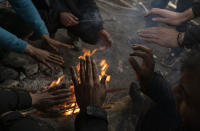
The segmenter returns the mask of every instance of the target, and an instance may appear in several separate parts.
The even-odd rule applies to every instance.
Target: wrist
[[[33,45],[27,44],[25,51],[25,53],[31,56],[33,56],[35,51],[35,47],[31,46]]]
[[[181,12],[182,19],[182,23],[183,23],[192,19],[195,17],[193,12],[192,9],[193,8],[191,8],[187,10],[182,13]]]
[[[182,47],[183,45],[185,33],[183,32],[179,32],[178,36],[177,37],[177,42],[179,47]]]

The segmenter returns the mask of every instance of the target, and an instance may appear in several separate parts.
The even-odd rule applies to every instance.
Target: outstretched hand
[[[58,51],[58,48],[64,48],[68,49],[72,49],[75,47],[72,45],[70,45],[60,42],[49,37],[49,35],[44,35],[43,38],[50,47],[57,51]]]
[[[160,15],[157,17],[152,19],[152,21],[159,22],[170,25],[174,26],[178,26],[187,21],[188,20],[188,16],[183,13],[175,12],[164,9],[154,8],[150,10],[146,16],[148,16],[152,14],[156,15]]]
[[[151,27],[153,28],[149,28],[143,29],[138,31],[138,35],[140,36],[142,40],[148,43],[151,43],[159,45],[165,47],[172,48],[176,48],[180,46],[179,44],[182,44],[184,40],[184,33],[182,34],[181,35],[178,40],[177,40],[179,32],[174,29],[172,29],[164,27]]]
[[[43,63],[44,64],[52,70],[53,70],[55,69],[51,66],[50,62],[56,64],[61,65],[61,67],[64,63],[64,61],[62,57],[51,53],[47,51],[37,48],[34,47],[29,44],[28,44],[26,48],[25,52],[37,60]]]
[[[106,77],[105,77],[100,81],[98,76],[98,72],[96,63],[93,59],[88,56],[86,57],[86,61],[84,60],[80,60],[80,74],[77,74],[75,68],[72,67],[72,77],[75,88],[75,90],[76,100],[81,110],[86,108],[87,106],[92,105],[101,107],[103,104],[106,97]],[[80,81],[79,83],[78,75],[80,75]]]
[[[72,94],[72,93],[71,89],[58,88],[56,88],[60,86],[59,85],[55,85],[57,86],[51,87],[52,88],[40,92],[34,93],[30,93],[30,94],[32,98],[32,103],[33,107],[34,107],[40,111],[47,113],[57,113],[61,114],[65,112],[65,108],[58,108],[59,105],[64,103],[69,102],[70,98],[70,97]]]
[[[154,71],[154,67],[155,65],[153,55],[151,49],[148,48],[148,47],[141,45],[135,44],[133,47],[134,52],[129,55],[131,56],[135,56],[141,58],[143,59],[141,60],[143,60],[141,65],[140,66],[134,57],[131,57],[129,60],[129,61],[136,73],[138,79],[142,88],[144,89],[145,86],[148,85],[148,84],[152,79]]]
[[[113,47],[112,46],[113,41],[112,38],[109,33],[105,30],[101,30],[100,32],[99,30],[99,36],[102,41],[103,42],[105,47],[109,48]]]

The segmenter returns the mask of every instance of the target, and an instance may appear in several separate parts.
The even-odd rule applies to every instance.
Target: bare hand
[[[65,112],[65,108],[52,108],[54,107],[58,107],[58,105],[63,104],[70,100],[70,98],[69,98],[72,94],[71,90],[69,89],[62,89],[56,88],[58,89],[52,89],[56,87],[53,87],[47,90],[36,93],[30,93],[30,94],[32,98],[32,103],[33,107],[34,107],[40,111],[48,113],[63,113]]]
[[[36,48],[28,44],[26,48],[25,52],[36,59],[37,60],[43,63],[47,66],[52,70],[54,70],[54,68],[50,65],[49,61],[50,62],[60,65],[63,65],[64,63],[64,61],[62,57],[48,52],[49,51],[42,50],[38,48]]]
[[[43,36],[44,40],[48,43],[46,44],[50,44],[48,45],[54,49],[54,50],[58,51],[58,48],[62,48],[73,49],[74,47],[74,46],[63,43],[55,40],[49,37],[49,35],[45,35]]]
[[[165,9],[153,8],[153,9],[149,11],[149,13],[145,16],[148,16],[152,14],[159,15],[160,17],[153,18],[152,21],[159,22],[170,25],[175,26],[181,25],[183,23],[187,21],[187,16],[184,15],[184,13],[180,13],[171,11]]]
[[[60,14],[60,18],[61,24],[67,27],[72,26],[74,26],[78,24],[79,22],[78,21],[79,19],[71,13],[63,12],[61,13]]]
[[[134,53],[130,54],[130,56],[136,56],[143,59],[142,63],[143,64],[139,65],[135,58],[131,57],[129,60],[129,61],[136,73],[138,79],[142,88],[143,88],[151,81],[153,76],[154,70],[155,65],[153,55],[151,49],[150,49],[147,47],[141,45],[135,44],[133,47]]]
[[[95,61],[88,56],[87,55],[86,61],[82,60],[80,60],[80,76],[81,82],[79,83],[75,68],[72,68],[72,75],[73,81],[75,88],[75,93],[77,102],[80,108],[80,109],[84,109],[89,105],[102,106],[106,97],[106,77],[104,77],[100,82],[98,75],[97,67]]]
[[[173,29],[171,29],[163,27],[153,27],[151,28],[143,29],[139,31],[138,30],[138,34],[142,39],[142,40],[146,42],[151,43],[157,44],[161,46],[171,48],[175,48],[179,47],[177,39],[179,32]],[[182,41],[181,39],[180,42],[184,42],[183,41],[184,36],[180,36],[182,37]]]
[[[104,44],[106,48],[107,47],[112,47],[113,40],[112,39],[112,38],[109,33],[105,30],[101,30],[99,33],[100,38]]]

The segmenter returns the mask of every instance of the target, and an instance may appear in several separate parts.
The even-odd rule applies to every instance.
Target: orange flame
[[[74,90],[74,85],[71,85],[70,88],[72,90],[72,94],[71,99],[72,103],[68,104],[67,103],[63,106],[66,108],[66,112],[63,114],[66,116],[70,116],[74,114],[76,114],[80,112],[80,110],[77,103],[76,102],[76,100]],[[106,74],[107,70],[108,70],[109,66],[106,61],[105,59],[101,60],[99,66],[100,64],[101,70],[100,70],[101,72],[99,76],[99,80],[101,80],[104,76],[108,77],[106,79],[106,82],[109,82],[111,78],[111,76]],[[80,59],[86,60],[86,56],[91,56],[95,54],[98,49],[95,49],[91,51],[86,49],[83,49],[83,55],[78,57]],[[59,85],[62,80],[64,77],[64,75],[63,75],[57,79],[58,80],[52,82],[49,87],[51,88],[52,87],[56,85]],[[77,72],[81,71],[80,70],[80,63],[76,66]],[[79,76],[79,80],[80,82],[80,78]],[[73,102],[74,100],[75,102]]]

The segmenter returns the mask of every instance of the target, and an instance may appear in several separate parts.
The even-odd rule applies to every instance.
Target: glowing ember
[[[72,92],[71,100],[65,103],[65,105],[62,105],[66,108],[66,112],[63,114],[66,116],[70,116],[76,114],[80,112],[80,110],[77,103],[76,104],[76,100],[74,90],[74,85],[70,85],[70,90],[71,88]],[[103,59],[102,61],[101,59],[99,66],[100,64],[101,70],[100,70],[101,72],[99,76],[99,80],[101,80],[104,76],[108,77],[106,79],[107,82],[109,82],[111,78],[111,76],[106,74],[106,70],[107,71],[109,67],[105,59]],[[91,56],[95,54],[98,49],[95,49],[92,51],[85,49],[83,49],[83,55],[78,57],[80,59],[86,60],[86,56]],[[57,81],[53,81],[50,85],[49,87],[51,88],[52,87],[56,85],[59,85],[63,78],[64,78],[64,74],[63,76],[59,77]],[[76,66],[77,72],[81,71],[80,70],[80,63]],[[78,76],[79,78],[79,82],[80,80],[80,76]]]

